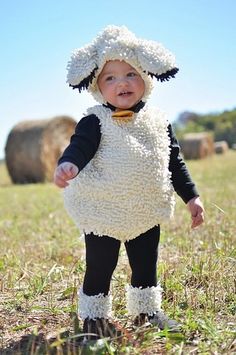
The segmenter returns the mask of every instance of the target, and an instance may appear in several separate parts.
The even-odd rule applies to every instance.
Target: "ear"
[[[70,60],[68,63],[67,68],[68,72],[67,77],[67,83],[74,88],[78,88],[80,92],[83,88],[87,88],[89,84],[92,80],[94,75],[97,68],[97,52],[95,46],[92,44],[83,47],[73,52]]]
[[[138,44],[136,49],[139,62],[144,71],[152,77],[155,76],[158,80],[163,81],[175,76],[179,69],[176,67],[174,55],[161,44],[157,42],[139,39]]]

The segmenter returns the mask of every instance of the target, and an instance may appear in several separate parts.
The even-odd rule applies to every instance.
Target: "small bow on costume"
[[[112,116],[113,119],[118,122],[129,122],[133,120],[134,112],[129,110],[125,110],[121,111],[118,111],[113,113]]]

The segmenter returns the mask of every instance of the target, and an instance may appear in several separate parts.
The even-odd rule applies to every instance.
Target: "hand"
[[[199,197],[193,197],[187,204],[188,208],[191,214],[192,220],[191,228],[195,228],[202,224],[204,220],[204,208],[202,203]]]
[[[58,187],[63,188],[69,185],[67,181],[74,178],[78,173],[79,171],[78,167],[74,164],[69,162],[64,162],[57,167],[54,173],[54,182]]]

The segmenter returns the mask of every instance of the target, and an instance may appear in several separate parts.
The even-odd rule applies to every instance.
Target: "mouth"
[[[119,93],[118,96],[125,97],[125,96],[129,96],[133,93],[128,91],[127,91],[123,91]]]

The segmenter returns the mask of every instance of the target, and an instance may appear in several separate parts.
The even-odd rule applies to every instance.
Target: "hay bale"
[[[180,142],[181,149],[185,159],[201,159],[211,155],[214,153],[214,146],[213,139],[212,135],[206,132],[202,132],[200,133],[190,133],[186,134]]]
[[[68,144],[70,138],[74,131],[76,121],[70,117],[66,116],[59,116],[51,119],[41,120],[23,121],[17,124],[9,133],[5,149],[6,162],[10,177],[14,183],[24,184],[25,183],[32,183],[48,181],[52,181],[55,167],[58,159],[65,148]]]
[[[216,141],[218,142],[214,142],[214,147],[216,155],[217,154],[224,154],[228,151],[229,147],[227,142],[225,141]]]

